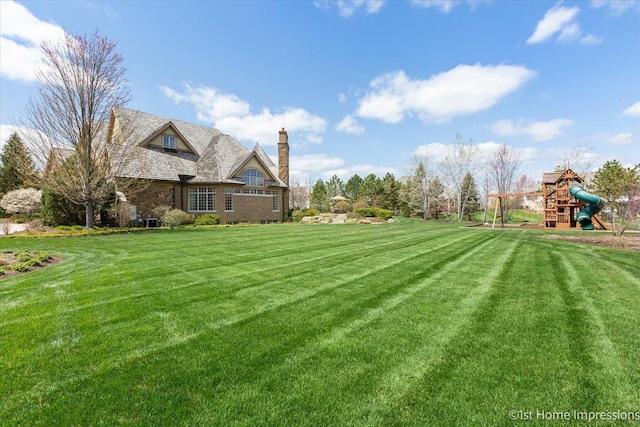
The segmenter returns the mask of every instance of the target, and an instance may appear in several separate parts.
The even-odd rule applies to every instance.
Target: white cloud
[[[548,10],[542,20],[539,21],[534,32],[527,40],[527,44],[532,44],[543,43],[558,34],[556,41],[563,43],[568,43],[576,41],[586,45],[596,45],[602,43],[602,38],[589,34],[584,35],[577,20],[577,16],[580,10],[578,7],[565,7],[557,5]]]
[[[502,136],[526,136],[535,141],[547,141],[556,138],[564,133],[565,128],[573,126],[574,122],[568,119],[555,119],[544,122],[526,122],[522,120],[515,121],[509,120],[500,120],[492,125],[491,130],[494,134]]]
[[[633,137],[631,133],[625,133],[611,134],[606,132],[599,134],[585,137],[585,141],[590,142],[603,142],[607,144],[616,146],[623,145],[631,144],[633,141]]]
[[[162,86],[160,88],[162,92],[176,103],[184,102],[193,104],[196,110],[198,119],[202,121],[211,123],[228,116],[242,116],[250,113],[250,104],[246,101],[232,94],[223,94],[218,92],[215,88],[207,87],[202,87],[194,88],[186,83],[186,91],[182,94],[168,87]]]
[[[359,11],[364,11],[365,14],[375,14],[382,8],[386,1],[387,0],[314,0],[314,4],[317,8],[328,10],[333,7],[337,8],[339,15],[346,18],[350,17]]]
[[[558,32],[562,32],[568,26],[572,23],[579,11],[578,7],[569,8],[560,6],[555,6],[548,10],[542,20],[539,21],[534,32],[527,41],[527,44],[532,44],[544,42]]]
[[[19,132],[20,128],[16,126],[3,124],[0,124],[0,152],[1,152],[4,146],[4,145],[10,136],[13,132]]]
[[[442,160],[451,153],[451,145],[444,144],[440,143],[431,143],[427,144],[418,146],[414,152],[414,154],[422,157],[426,157],[430,161],[438,162]]]
[[[377,77],[370,82],[371,92],[361,99],[356,113],[360,117],[379,120],[389,123],[400,123],[406,114],[416,114],[424,121],[445,122],[456,116],[475,113],[490,108],[502,98],[516,90],[528,80],[535,76],[536,72],[521,66],[500,65],[496,66],[468,65],[460,65],[453,69],[424,80],[410,80],[402,70]]]
[[[338,168],[344,165],[344,160],[334,157],[330,157],[324,154],[307,154],[309,155],[295,156],[291,156],[289,162],[292,169],[310,171],[316,172],[331,168]]]
[[[362,178],[372,173],[379,176],[382,176],[387,173],[396,173],[395,169],[391,167],[379,166],[368,164],[357,164],[342,168],[323,171],[322,176],[328,179],[335,175],[344,180],[350,179],[353,175],[358,174]]]
[[[640,117],[640,101],[638,101],[624,110],[622,114],[625,115],[637,117]]]
[[[580,43],[584,44],[585,45],[590,45],[594,46],[599,44],[602,43],[603,39],[601,37],[597,37],[591,34],[587,34],[587,35],[583,37],[580,39]]]
[[[60,26],[40,20],[33,15],[27,8],[13,1],[2,1],[2,14],[0,14],[0,75],[7,78],[27,82],[36,81],[35,70],[41,66],[42,57],[39,46],[44,41],[51,40],[55,41],[63,38],[65,33]]]
[[[635,9],[636,10],[640,10],[640,2],[636,0],[592,0],[591,3],[594,8],[606,8],[614,15],[620,15],[629,10]]]
[[[337,124],[335,128],[337,131],[346,133],[354,135],[361,135],[366,129],[362,126],[358,125],[357,121],[353,117],[352,115],[346,115],[340,123]]]
[[[347,97],[344,93],[340,93],[338,96],[338,101],[341,103],[343,103],[347,101]]]
[[[227,94],[221,93],[214,88],[201,86],[197,88],[186,85],[185,93],[180,93],[166,86],[160,87],[161,91],[176,103],[184,102],[194,106],[198,119],[204,122],[213,124],[217,128],[240,139],[258,142],[264,145],[275,145],[277,141],[276,133],[280,128],[285,127],[289,133],[293,144],[304,143],[321,143],[327,124],[326,120],[312,114],[301,108],[285,107],[276,113],[272,113],[269,108],[263,108],[258,114],[252,114],[249,102],[233,94]]]
[[[420,6],[424,8],[435,8],[445,13],[449,12],[456,6],[459,1],[449,0],[411,0],[411,3],[415,5]]]
[[[452,153],[453,144],[432,143],[418,146],[414,152],[415,155],[426,156],[430,161],[439,162]],[[482,143],[474,144],[478,151],[476,158],[480,163],[488,160],[494,155],[496,151],[502,144],[492,141]],[[523,147],[519,148],[511,147],[520,155],[520,159],[524,162],[531,162],[539,156],[539,150],[534,147]]]

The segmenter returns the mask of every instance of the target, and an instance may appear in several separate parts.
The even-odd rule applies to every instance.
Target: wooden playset
[[[569,168],[563,172],[544,173],[542,182],[544,217],[544,227],[549,228],[576,228],[578,224],[585,230],[598,229],[608,230],[609,228],[600,218],[598,214],[604,205],[604,201],[597,196],[587,193],[584,189],[584,180]]]
[[[546,228],[559,228],[568,229],[575,228],[579,225],[584,230],[591,230],[596,229],[609,230],[608,226],[598,215],[605,205],[604,200],[598,196],[588,193],[584,188],[584,179],[568,168],[563,172],[544,173],[542,181],[542,192],[511,193],[499,194],[487,194],[486,197],[497,197],[492,228],[495,228],[499,205],[506,203],[504,199],[511,197],[533,196],[542,197],[543,201],[544,219],[540,225]]]

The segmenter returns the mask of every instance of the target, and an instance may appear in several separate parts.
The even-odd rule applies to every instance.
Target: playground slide
[[[587,203],[587,206],[580,210],[576,219],[580,224],[581,228],[584,230],[593,230],[594,228],[592,217],[600,212],[604,208],[605,200],[596,195],[591,194],[584,190],[583,185],[577,184],[571,186],[569,190],[570,194],[576,198]]]

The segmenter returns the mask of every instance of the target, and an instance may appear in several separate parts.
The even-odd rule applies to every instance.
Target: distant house
[[[124,195],[142,218],[151,217],[155,207],[164,206],[180,209],[195,215],[211,213],[219,216],[222,223],[238,223],[242,222],[265,223],[280,222],[287,219],[289,204],[289,154],[288,133],[282,128],[279,133],[278,146],[278,163],[277,167],[258,143],[250,149],[214,128],[167,118],[123,108],[113,108],[108,127],[107,142],[126,148],[131,160],[117,173],[120,178],[138,178],[146,180],[150,183],[140,194]],[[125,126],[131,131],[122,131]]]

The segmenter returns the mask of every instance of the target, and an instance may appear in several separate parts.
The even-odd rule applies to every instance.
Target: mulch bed
[[[640,251],[640,235],[634,234],[618,236],[600,234],[596,235],[574,236],[576,235],[566,236],[565,235],[553,235],[547,235],[539,236],[537,237],[548,239],[566,241],[577,243],[582,243],[606,247],[631,250],[636,251]]]
[[[0,280],[7,278],[12,277],[23,274],[33,271],[40,270],[52,266],[62,261],[63,258],[53,255],[47,260],[43,261],[38,264],[32,266],[26,271],[20,271],[9,269],[5,270],[4,274],[0,274]],[[2,252],[0,255],[0,264],[12,266],[20,263],[15,254],[11,252]]]

